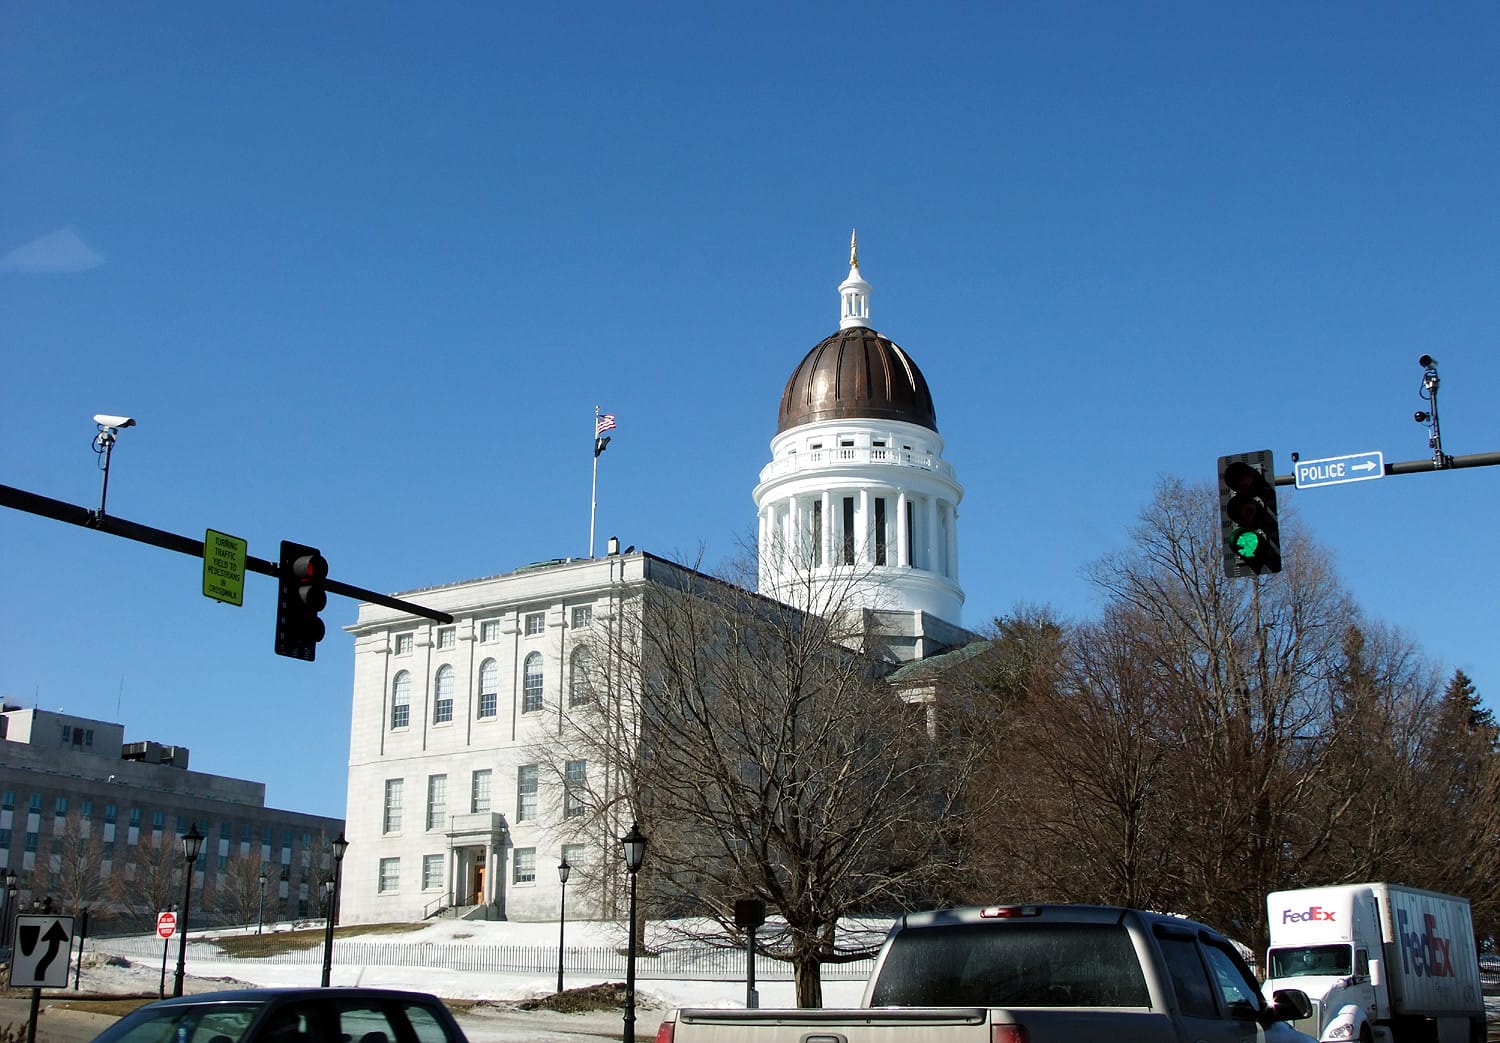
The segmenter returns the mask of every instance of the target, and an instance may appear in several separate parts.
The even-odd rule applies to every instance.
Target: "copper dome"
[[[914,361],[898,345],[868,327],[854,326],[841,329],[815,346],[795,369],[784,390],[779,411],[778,434],[801,425],[835,419],[883,419],[907,422],[936,431],[935,411],[927,382]]]

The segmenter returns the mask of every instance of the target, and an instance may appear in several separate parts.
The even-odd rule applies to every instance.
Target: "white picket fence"
[[[418,943],[354,937],[335,939],[334,959],[338,964],[390,967],[416,967],[463,972],[507,974],[556,973],[559,953],[555,946],[499,946],[456,943]],[[742,949],[693,949],[637,955],[636,977],[643,980],[737,981],[746,978],[746,956]],[[610,947],[564,947],[563,963],[566,973],[624,980],[626,955]],[[127,936],[88,940],[99,951],[141,961],[162,959],[163,943],[153,937]],[[823,963],[822,980],[866,981],[873,967],[873,958],[846,963]],[[242,961],[246,963],[321,965],[323,953],[321,945]],[[213,942],[190,941],[187,948],[188,963],[221,963],[234,960]],[[757,980],[786,981],[792,978],[792,967],[787,963],[761,956],[756,959]],[[176,959],[177,939],[170,941],[171,959]]]

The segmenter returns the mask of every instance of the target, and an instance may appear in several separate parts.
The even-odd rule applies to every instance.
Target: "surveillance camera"
[[[1428,354],[1424,354],[1419,357],[1419,365],[1425,368],[1431,368],[1437,365],[1435,358]]]
[[[136,420],[130,417],[102,414],[94,415],[95,422],[103,427],[114,428],[118,429],[131,427],[136,425]]]

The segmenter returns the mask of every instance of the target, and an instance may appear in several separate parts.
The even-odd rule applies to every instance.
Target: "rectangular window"
[[[483,719],[494,718],[497,714],[497,692],[480,692],[478,703],[478,718]]]
[[[105,809],[105,822],[110,824],[117,822],[117,808],[115,804],[111,803],[107,803]],[[179,834],[187,831],[184,829],[179,829]]]
[[[490,643],[497,642],[500,637],[500,623],[496,620],[487,620],[480,623],[480,639],[481,643]]]
[[[409,633],[395,635],[395,654],[398,656],[407,656],[412,653],[413,645],[413,635]]]
[[[842,543],[843,564],[854,564],[855,558],[855,501],[853,497],[844,497],[842,503],[843,522]]]
[[[571,619],[571,623],[574,628],[590,627],[592,620],[592,606],[577,606],[572,609]]]
[[[445,690],[440,689],[434,700],[434,724],[451,723],[453,716],[453,699],[451,694],[444,694]]]
[[[426,830],[431,831],[445,827],[446,789],[446,774],[428,776],[428,795],[426,821]]]
[[[587,760],[568,760],[565,764],[564,791],[564,813],[566,817],[575,817],[583,815],[585,808]]]
[[[383,827],[383,833],[388,834],[398,833],[401,829],[402,815],[403,779],[387,779],[385,783],[385,793]]]
[[[540,635],[544,632],[545,626],[545,614],[540,612],[526,614],[524,622],[524,631],[527,636],[535,636]]]
[[[62,725],[62,742],[66,744],[71,742],[72,734],[72,729],[70,725]]]
[[[40,813],[42,807],[42,794],[38,793],[31,794],[29,802],[29,811]]]
[[[24,842],[24,848],[26,852],[36,852],[38,848],[38,833],[29,831],[25,833]]]
[[[132,827],[139,827],[142,820],[141,809],[136,807],[132,807],[129,813],[129,825]]]
[[[11,790],[5,790],[0,796],[0,810],[13,810],[15,805],[15,791]]]
[[[91,747],[93,742],[93,729],[85,729],[85,745]]]
[[[887,525],[886,500],[882,497],[876,497],[873,501],[875,517],[875,565],[887,565]]]
[[[157,810],[153,812],[152,821],[153,832],[160,832],[164,829],[166,816],[164,810]]]
[[[399,890],[400,874],[400,861],[399,857],[380,858],[379,866],[378,892],[383,893],[393,893]]]
[[[537,817],[538,801],[539,771],[537,764],[518,767],[518,787],[517,822],[532,820]]]
[[[67,813],[68,805],[67,798],[59,796],[55,802],[55,815],[58,817],[65,817]]]
[[[534,882],[536,873],[536,853],[534,848],[516,848],[513,853],[513,882],[517,884]]]
[[[93,812],[93,805],[92,800],[85,799],[81,801],[80,808],[80,814],[83,819],[88,820],[92,818]]]
[[[12,841],[12,832],[10,828],[0,828],[0,849],[8,850]]]
[[[422,887],[423,891],[440,890],[444,884],[444,856],[440,854],[430,854],[423,857],[422,880]]]
[[[437,646],[438,650],[453,650],[456,646],[456,629],[450,626],[437,629]]]
[[[491,791],[492,771],[487,769],[473,771],[471,785],[471,813],[480,813],[489,812],[491,807]]]
[[[563,844],[561,850],[562,860],[567,862],[570,867],[579,867],[585,862],[585,845],[575,843],[573,844]]]

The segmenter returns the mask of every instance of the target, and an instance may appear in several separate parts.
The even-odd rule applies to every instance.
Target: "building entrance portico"
[[[485,919],[505,919],[504,875],[502,869],[508,832],[503,816],[492,813],[452,815],[447,836],[450,852],[450,867],[449,884],[455,906],[486,906]]]

